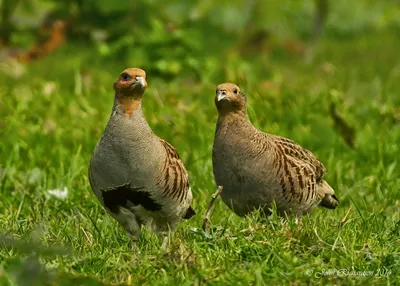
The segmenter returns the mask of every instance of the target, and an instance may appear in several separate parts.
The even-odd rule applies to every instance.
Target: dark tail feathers
[[[189,219],[196,214],[195,210],[190,206],[187,210],[184,216],[183,215],[183,219]]]
[[[333,195],[325,195],[325,196],[322,200],[320,204],[320,206],[322,206],[329,209],[334,209],[338,206],[339,202],[338,198],[334,195],[336,194],[331,194]]]

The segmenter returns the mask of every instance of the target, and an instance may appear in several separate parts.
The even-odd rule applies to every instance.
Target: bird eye
[[[126,73],[125,73],[121,74],[121,76],[122,80],[127,81],[131,79],[130,75]]]
[[[233,94],[238,94],[238,90],[236,89],[235,88],[233,92],[235,93]]]

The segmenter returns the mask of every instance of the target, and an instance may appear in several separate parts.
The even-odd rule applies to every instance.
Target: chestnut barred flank
[[[187,198],[189,186],[189,182],[188,175],[182,163],[178,154],[174,148],[170,144],[164,140],[160,139],[161,142],[165,148],[167,154],[164,165],[162,170],[164,177],[160,179],[158,183],[163,190],[163,194],[167,197],[171,198],[180,202],[181,203],[188,199]]]

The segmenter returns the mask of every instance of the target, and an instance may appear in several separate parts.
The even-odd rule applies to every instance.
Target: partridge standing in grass
[[[240,216],[244,216],[253,210],[261,208],[266,214],[270,214],[270,209],[274,201],[279,215],[289,214],[300,216],[309,212],[318,205],[328,208],[333,209],[339,204],[334,191],[322,177],[326,171],[325,167],[312,153],[291,140],[281,137],[264,133],[256,129],[249,120],[246,109],[246,97],[235,84],[229,83],[219,84],[216,91],[215,102],[219,114],[216,129],[213,150],[213,171],[217,185],[224,186],[221,196],[226,205]]]
[[[143,116],[141,100],[147,85],[145,71],[137,68],[130,68],[123,71],[114,83],[115,97],[112,113],[102,136],[95,148],[90,161],[89,170],[89,180],[94,193],[105,208],[125,229],[130,236],[135,240],[139,237],[142,223],[154,231],[165,236],[176,227],[181,218],[189,218],[195,214],[191,206],[192,200],[192,195],[189,185],[188,174],[177,152],[170,144],[156,136]]]

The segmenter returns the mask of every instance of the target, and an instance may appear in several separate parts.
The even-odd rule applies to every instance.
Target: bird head
[[[121,72],[118,78],[114,83],[114,89],[117,97],[129,97],[133,98],[142,96],[147,86],[146,78],[146,74],[144,70],[137,68],[128,68]]]
[[[242,113],[246,114],[246,96],[241,92],[239,87],[232,83],[224,83],[217,86],[215,100],[215,104],[218,110],[219,114],[236,113]]]

